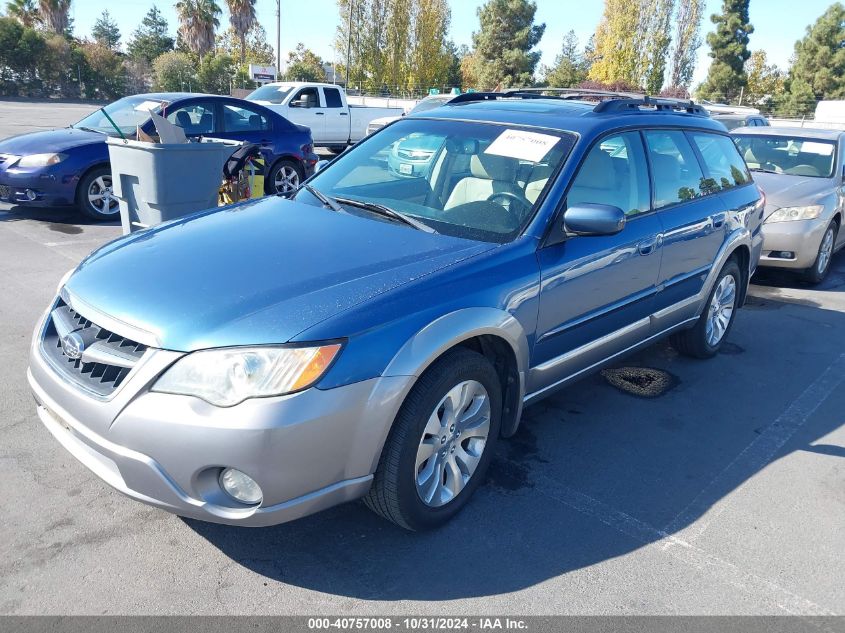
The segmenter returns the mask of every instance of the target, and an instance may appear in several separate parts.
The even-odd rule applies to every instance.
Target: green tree
[[[594,60],[589,72],[589,79],[607,85],[620,82],[639,86],[641,73],[640,37],[638,32],[641,20],[642,0],[605,0],[603,15],[595,33]]]
[[[563,38],[561,50],[556,58],[554,66],[548,69],[545,74],[545,81],[549,87],[558,88],[567,88],[576,86],[586,79],[588,71],[586,56],[580,50],[579,42],[574,30],[570,30]]]
[[[812,26],[808,26],[805,37],[795,44],[794,62],[790,70],[788,79],[789,87],[786,107],[793,114],[806,114],[814,109],[817,99],[845,99],[845,6],[838,2],[829,7]]]
[[[717,28],[707,35],[707,42],[711,49],[709,54],[712,60],[706,80],[696,91],[699,99],[728,102],[736,100],[746,85],[747,79],[744,66],[750,55],[748,46],[750,34],[755,30],[749,20],[749,0],[723,0],[722,13],[711,15],[711,20]]]
[[[162,15],[159,9],[154,5],[143,18],[140,26],[135,30],[127,47],[129,55],[134,59],[142,59],[149,63],[164,53],[173,50],[174,40],[168,33],[168,22]]]
[[[230,22],[231,28],[237,35],[240,45],[239,56],[238,58],[241,64],[245,62],[247,42],[246,43],[247,34],[253,26],[257,23],[255,11],[255,0],[226,0],[230,15]]]
[[[761,49],[752,53],[745,67],[747,78],[747,88],[745,92],[744,102],[756,106],[768,106],[781,99],[784,94],[786,74],[775,65],[768,64],[767,53]]]
[[[92,35],[96,43],[114,50],[118,49],[121,36],[119,28],[115,20],[110,15],[108,10],[104,10],[100,16],[96,21],[92,29]]]
[[[200,62],[196,76],[200,91],[212,94],[230,94],[234,76],[237,66],[233,58],[225,54],[209,54],[204,56]]]
[[[190,51],[198,55],[200,59],[206,54],[213,50],[215,42],[215,32],[219,24],[218,16],[222,11],[214,0],[178,0],[175,4],[178,19],[180,24],[178,34],[181,40]]]
[[[100,42],[84,42],[79,46],[85,63],[82,67],[82,96],[89,99],[112,100],[125,94],[127,73],[123,63],[123,58],[110,47]]]
[[[451,16],[447,0],[417,0],[413,3],[414,11],[412,15],[413,25],[413,37],[409,65],[408,88],[413,92],[426,92],[431,88],[439,88],[445,86],[452,61],[448,47],[447,38]]]
[[[37,81],[37,67],[46,47],[46,43],[40,33],[29,27],[25,27],[15,19],[7,17],[0,17],[0,94],[15,96],[19,95],[27,96]]]
[[[169,51],[156,58],[153,62],[154,88],[161,91],[180,91],[197,89],[196,70],[195,62],[190,55],[177,51]]]
[[[298,43],[294,51],[289,52],[287,70],[284,76],[284,80],[291,81],[298,81],[321,82],[326,79],[323,67],[323,60],[311,50],[305,47],[304,43]]]
[[[246,34],[243,65],[250,63],[264,65],[273,65],[275,61],[275,53],[273,47],[267,42],[266,32],[262,26],[256,21]],[[240,35],[230,28],[217,36],[216,46],[219,52],[226,53],[231,57],[240,59]]]
[[[534,20],[537,7],[535,2],[528,0],[488,0],[477,12],[480,22],[480,31],[473,33],[474,52],[473,57],[474,73],[481,89],[492,89],[498,87],[526,86],[532,84],[534,73],[540,58],[540,53],[534,49],[541,39],[545,31],[545,24],[535,24]]]
[[[39,15],[37,6],[35,0],[9,0],[6,5],[8,16],[17,20],[25,27],[34,27],[39,21]]]
[[[696,54],[701,44],[700,29],[704,6],[704,0],[678,0],[678,4],[673,42],[670,57],[670,67],[669,84],[670,88],[686,90],[691,83],[696,63]]]
[[[671,21],[674,10],[675,0],[642,0],[642,8],[638,33],[640,37],[640,63],[641,75],[639,83],[650,94],[658,94],[663,87],[668,53],[671,41]]]

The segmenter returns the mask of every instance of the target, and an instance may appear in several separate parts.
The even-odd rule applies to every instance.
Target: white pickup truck
[[[390,116],[401,116],[405,109],[401,107],[376,107],[349,105],[347,101],[345,91],[337,85],[305,82],[274,82],[263,85],[248,95],[246,99],[265,106],[277,112],[292,122],[310,128],[315,145],[337,150],[341,150],[350,144],[356,143],[366,136],[368,125],[373,119]]]

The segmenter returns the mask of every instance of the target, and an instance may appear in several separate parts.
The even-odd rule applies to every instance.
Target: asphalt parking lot
[[[0,614],[8,614],[664,614],[839,614],[845,612],[845,426],[845,253],[838,254],[828,280],[814,289],[779,274],[758,278],[721,355],[705,362],[680,357],[663,342],[623,363],[670,372],[669,391],[655,399],[631,396],[596,375],[525,411],[520,433],[500,446],[487,482],[464,513],[441,531],[423,534],[404,533],[354,502],[290,524],[255,530],[187,521],[121,497],[69,455],[38,421],[26,382],[27,352],[33,326],[52,296],[59,278],[95,247],[120,235],[117,225],[92,225],[71,212],[0,207],[0,490]],[[39,127],[66,124],[84,116],[87,106],[0,102],[0,138]]]

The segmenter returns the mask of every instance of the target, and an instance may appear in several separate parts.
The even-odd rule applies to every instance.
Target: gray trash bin
[[[226,161],[242,142],[219,139],[204,139],[200,142],[176,144],[158,144],[110,137],[106,139],[109,151],[112,174],[113,192],[118,199],[122,226],[125,234],[192,213],[217,206],[219,188],[223,178],[223,167]]]

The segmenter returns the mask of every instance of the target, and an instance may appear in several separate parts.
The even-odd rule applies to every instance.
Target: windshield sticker
[[[519,130],[508,129],[498,136],[484,152],[488,154],[523,160],[536,163],[541,161],[555,145],[559,142],[560,138],[556,136]]]
[[[161,102],[148,100],[141,103],[135,106],[133,110],[145,112],[149,112],[161,106]]]
[[[815,154],[823,156],[829,156],[833,154],[834,148],[833,144],[804,141],[799,152]]]

